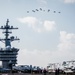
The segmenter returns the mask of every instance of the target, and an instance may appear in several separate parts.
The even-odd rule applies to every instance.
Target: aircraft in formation
[[[31,11],[34,12],[34,13],[40,11],[46,12],[44,11],[50,12],[51,10],[50,9],[46,10],[45,10],[41,8],[37,9]],[[60,12],[54,11],[52,12],[55,13],[62,13],[59,11]],[[28,14],[30,11],[27,11]]]

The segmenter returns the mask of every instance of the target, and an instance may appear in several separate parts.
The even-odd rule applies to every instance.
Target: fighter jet
[[[48,13],[50,10],[51,9],[48,9]]]
[[[36,11],[39,11],[37,8]]]
[[[32,12],[35,12],[33,9]]]
[[[44,10],[43,10],[44,12],[46,11]]]
[[[57,12],[60,13],[62,12]]]
[[[56,13],[56,11],[53,12]]]
[[[29,11],[26,12],[29,13]]]
[[[39,9],[42,11],[42,8]]]

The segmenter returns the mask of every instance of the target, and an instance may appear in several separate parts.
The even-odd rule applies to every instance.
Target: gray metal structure
[[[20,39],[16,37],[16,38],[13,36],[10,37],[9,34],[13,33],[10,31],[14,29],[18,29],[19,28],[15,28],[12,26],[8,25],[9,21],[7,18],[6,25],[0,27],[0,29],[4,30],[3,31],[3,34],[5,34],[5,38],[4,39],[0,39],[0,41],[4,43],[5,44],[5,48],[1,48],[0,51],[0,61],[2,61],[2,67],[8,69],[12,68],[10,66],[10,64],[14,65],[17,64],[17,57],[19,49],[14,47],[11,47],[11,42],[16,41],[14,40],[18,40]]]

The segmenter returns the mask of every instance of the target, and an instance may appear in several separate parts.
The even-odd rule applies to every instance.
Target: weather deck
[[[3,73],[5,74],[0,74],[1,75],[45,75],[43,74],[33,74],[21,73],[12,73],[14,74],[8,73]],[[58,74],[61,75],[75,75],[75,73],[69,73],[67,74]],[[45,74],[48,75],[56,75],[53,73],[49,74]]]

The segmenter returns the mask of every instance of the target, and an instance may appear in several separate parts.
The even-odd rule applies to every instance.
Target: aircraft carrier
[[[15,41],[16,40],[21,40],[19,38],[12,36],[8,36],[13,33],[12,32],[11,30],[19,29],[16,27],[16,28],[12,26],[9,25],[9,20],[8,18],[5,25],[0,27],[1,31],[2,30],[4,31],[2,32],[5,36],[5,38],[0,38],[0,41],[5,44],[5,47],[4,48],[0,48],[0,61],[2,61],[2,67],[0,67],[0,75],[37,75],[35,74],[40,75],[75,75],[75,72],[69,73],[60,72],[59,74],[55,74],[55,72],[51,73],[48,72],[46,68],[46,70],[44,73],[44,69],[40,69],[38,66],[38,68],[34,67],[34,69],[30,68],[26,69],[27,68],[23,69],[23,68],[25,66],[21,66],[22,68],[22,69],[20,68],[17,69],[17,67],[15,65],[17,64],[17,57],[19,49],[11,46],[11,42]],[[13,69],[13,67],[14,65],[16,68]]]

